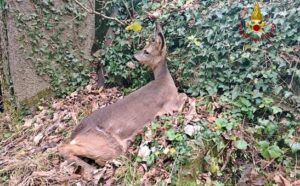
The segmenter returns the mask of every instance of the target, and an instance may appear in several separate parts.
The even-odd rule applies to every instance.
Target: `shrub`
[[[134,88],[142,85],[149,81],[149,76],[145,74],[145,69],[139,67],[133,70],[126,67],[126,63],[132,60],[133,53],[144,46],[144,42],[153,30],[153,21],[147,18],[146,12],[162,12],[158,20],[163,24],[166,38],[169,49],[169,66],[173,75],[182,90],[194,96],[221,94],[225,92],[230,92],[230,96],[233,100],[246,93],[255,96],[263,94],[272,94],[299,101],[295,94],[289,85],[298,81],[300,74],[297,62],[298,58],[296,46],[300,39],[297,33],[299,29],[298,18],[299,14],[299,2],[290,3],[280,2],[263,4],[262,9],[263,14],[276,24],[276,30],[274,37],[260,42],[254,42],[241,36],[239,32],[239,12],[246,7],[251,15],[253,2],[236,3],[228,4],[224,2],[208,1],[176,1],[165,5],[158,3],[148,3],[142,0],[134,7],[137,14],[134,19],[142,23],[143,28],[141,32],[128,31],[114,22],[110,23],[116,34],[113,46],[106,49],[103,55],[103,63],[105,64],[109,83],[127,86]],[[123,2],[112,5],[119,7],[119,18],[124,20],[129,18]]]

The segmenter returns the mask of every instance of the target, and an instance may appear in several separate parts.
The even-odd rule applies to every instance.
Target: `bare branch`
[[[131,0],[131,4],[133,11],[134,12],[135,12],[133,0]]]
[[[130,12],[126,2],[123,0],[122,1],[130,17],[131,21],[133,20],[132,16]]]
[[[94,10],[91,10],[86,7],[81,3],[77,0],[74,0],[75,2],[87,12],[91,14],[94,14],[99,15],[104,18],[107,19],[115,21],[124,26],[125,24],[125,23],[114,17],[110,17],[103,14]]]

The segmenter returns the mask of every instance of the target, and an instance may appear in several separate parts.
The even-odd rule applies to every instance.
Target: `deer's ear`
[[[155,29],[156,33],[163,32],[162,29],[161,25],[159,24],[161,23],[156,22],[155,25],[156,28]]]
[[[161,26],[159,23],[156,23],[155,34],[156,32],[155,36],[156,34],[156,42],[159,43],[160,47],[160,49],[163,49],[165,46],[165,41]]]

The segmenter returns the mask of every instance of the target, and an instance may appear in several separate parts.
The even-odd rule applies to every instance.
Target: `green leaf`
[[[268,123],[268,125],[266,125],[265,130],[269,136],[270,135],[271,135],[277,130],[278,126],[276,124],[272,123]]]
[[[241,139],[236,141],[235,140],[234,146],[235,144],[235,147],[241,150],[246,150],[248,145],[248,144],[245,140]]]
[[[177,6],[179,7],[183,6],[184,2],[184,0],[177,0]]]
[[[280,157],[282,154],[282,150],[276,145],[272,145],[268,150],[269,153],[271,158],[275,158],[273,159]]]
[[[170,129],[166,132],[166,137],[167,135],[168,139],[172,141],[175,140],[176,136],[176,132],[175,129],[172,128]]]
[[[251,102],[247,99],[243,97],[242,98],[241,96],[240,101],[244,106],[249,107],[251,106]]]
[[[263,149],[265,150],[261,150],[261,155],[262,155],[264,159],[269,159],[270,157],[270,155],[267,149]]]
[[[235,87],[232,91],[232,100],[235,100],[240,94],[240,87],[239,86],[235,86]]]
[[[272,111],[273,114],[281,113],[282,111],[282,109],[276,106],[273,106],[271,107]]]
[[[259,143],[258,141],[258,146],[260,149],[264,149],[268,148],[270,143],[267,141],[260,141]]]
[[[258,143],[258,147],[261,154],[265,159],[269,159],[270,157],[270,155],[268,151],[269,143],[268,141],[261,141]]]
[[[217,118],[215,122],[214,126],[218,131],[218,129],[222,129],[222,128],[227,126],[228,124],[228,120],[224,118]]]

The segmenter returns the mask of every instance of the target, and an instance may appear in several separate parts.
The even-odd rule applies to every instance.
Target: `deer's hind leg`
[[[67,160],[75,162],[77,165],[81,166],[84,170],[85,177],[89,177],[90,179],[92,173],[95,168],[82,160],[78,156],[82,157],[86,157],[95,160],[96,163],[101,166],[105,165],[106,161],[110,160],[116,157],[122,153],[122,148],[115,141],[111,136],[107,136],[96,134],[86,134],[84,135],[78,135],[68,144],[63,145],[59,147],[59,151]]]
[[[77,156],[81,154],[84,154],[85,149],[77,145],[71,144],[64,144],[58,147],[58,149],[59,153],[70,163],[74,163],[78,166],[79,166],[84,170],[82,171],[81,172],[83,177],[88,180],[92,179],[92,175],[95,168],[78,157]]]

